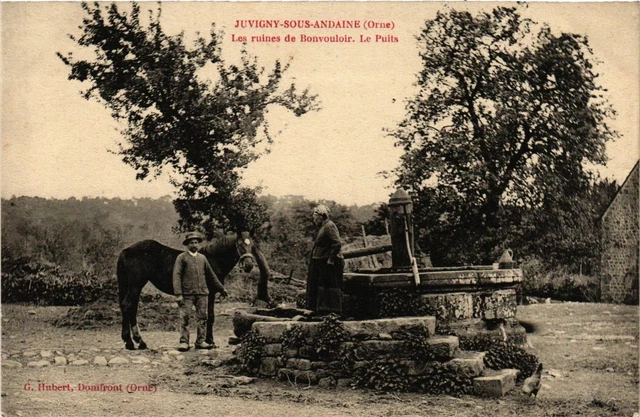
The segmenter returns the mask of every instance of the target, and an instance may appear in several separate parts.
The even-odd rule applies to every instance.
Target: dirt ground
[[[177,332],[168,332],[150,324],[142,334],[151,349],[144,351],[126,351],[120,339],[118,325],[113,325],[98,329],[80,329],[53,326],[52,321],[66,317],[67,308],[2,305],[2,413],[7,416],[160,416],[183,415],[250,416],[420,416],[424,415],[445,416],[631,416],[638,411],[638,307],[598,304],[560,303],[519,306],[518,318],[537,324],[537,331],[529,336],[535,353],[544,365],[543,386],[536,401],[526,398],[518,387],[500,400],[464,396],[459,398],[345,389],[325,389],[271,380],[254,380],[240,377],[219,364],[231,356],[233,348],[226,343],[232,332],[231,318],[234,310],[243,304],[225,302],[217,305],[216,340],[219,348],[206,354],[194,350],[180,355],[174,350],[178,337]],[[80,384],[95,386],[123,387],[123,393],[79,390]],[[55,384],[75,388],[74,392],[38,390],[38,384]],[[36,362],[53,363],[55,356],[65,358],[66,365],[37,367]],[[126,363],[93,364],[100,358],[110,362],[116,358]],[[153,390],[127,393],[127,387]]]

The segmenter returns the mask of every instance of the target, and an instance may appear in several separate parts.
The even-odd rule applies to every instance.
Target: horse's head
[[[249,232],[242,232],[237,235],[236,247],[239,258],[238,262],[244,271],[248,273],[252,270],[256,261],[253,252],[254,244],[250,236]]]

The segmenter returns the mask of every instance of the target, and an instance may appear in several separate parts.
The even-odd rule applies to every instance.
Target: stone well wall
[[[460,350],[458,336],[435,335],[436,317],[430,316],[338,322],[346,337],[329,352],[320,350],[323,340],[329,337],[326,333],[326,323],[297,321],[254,322],[251,329],[261,342],[259,362],[252,371],[263,377],[275,378],[297,384],[317,384],[325,388],[352,386],[358,373],[379,365],[390,364],[401,380],[414,381],[425,376],[432,378],[435,368],[457,375],[455,381],[466,381],[466,391],[482,395],[500,396],[513,387],[516,373],[513,369],[485,374],[484,352],[467,352]],[[413,337],[413,345],[408,344],[407,334],[414,335],[425,335],[423,339]],[[293,333],[296,340],[292,340]]]

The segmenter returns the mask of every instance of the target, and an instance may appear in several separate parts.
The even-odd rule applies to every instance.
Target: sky
[[[248,43],[247,47],[267,68],[277,59],[292,60],[283,84],[292,81],[318,95],[323,110],[300,117],[279,110],[270,111],[269,122],[279,131],[271,152],[250,165],[244,173],[244,184],[263,187],[263,194],[304,196],[313,200],[324,199],[346,204],[363,205],[387,200],[393,183],[378,174],[397,167],[401,153],[384,129],[393,129],[405,114],[405,102],[416,92],[414,81],[421,64],[415,39],[425,21],[448,5],[436,2],[280,3],[164,3],[162,21],[168,33],[183,31],[188,39],[198,31],[208,33],[212,22],[224,31],[223,48],[231,59],[242,46],[231,37],[259,35],[337,35],[397,37],[398,42],[382,42],[335,44],[301,43]],[[1,4],[2,20],[2,197],[37,196],[48,198],[89,197],[154,198],[174,194],[166,176],[137,182],[134,171],[114,153],[121,138],[118,125],[101,103],[84,100],[79,93],[86,86],[67,80],[68,70],[54,53],[80,50],[67,34],[77,34],[84,14],[77,2],[22,2]],[[640,3],[611,3],[530,3],[522,15],[549,24],[554,32],[565,31],[587,35],[595,56],[602,62],[595,68],[618,116],[611,124],[623,137],[608,146],[609,165],[600,171],[602,175],[622,183],[640,155]],[[369,21],[394,24],[392,29],[234,29],[236,20],[274,20],[321,19]],[[489,11],[495,3],[449,3],[450,8]],[[155,7],[154,2],[142,6]]]

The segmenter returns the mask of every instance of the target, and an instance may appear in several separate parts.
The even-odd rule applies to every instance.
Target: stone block
[[[272,344],[267,344],[263,346],[262,352],[263,356],[278,356],[282,354],[282,344],[278,343],[270,343]]]
[[[499,319],[514,318],[516,315],[517,303],[515,290],[511,289],[507,290],[499,290],[494,292],[489,296],[484,298],[482,309],[483,316],[482,317],[488,320]]]
[[[436,318],[433,316],[426,316],[422,317],[404,317],[384,319],[380,319],[361,321],[351,321],[343,322],[345,327],[355,339],[378,339],[380,334],[387,334],[391,335],[396,332],[412,330],[419,328],[426,328],[431,336],[435,333]]]
[[[293,358],[297,356],[298,354],[298,350],[296,349],[287,349],[283,351],[282,354],[285,358]]]
[[[318,380],[316,373],[312,371],[308,370],[294,370],[294,380],[296,383],[317,384]]]
[[[282,334],[293,327],[300,327],[304,338],[313,340],[316,336],[319,322],[308,322],[292,321],[288,321],[280,321],[258,322],[253,323],[251,328],[259,333],[259,335],[265,338],[267,343],[277,343],[281,342]]]
[[[315,384],[318,382],[318,378],[315,372],[311,371],[305,371],[286,368],[280,368],[277,373],[279,380],[286,380],[294,384],[302,383],[312,385],[310,384]]]
[[[436,337],[432,337],[428,339],[428,342],[433,351],[437,359],[449,359],[454,357],[457,350],[459,346],[459,340],[457,336],[438,336]]]
[[[315,347],[311,345],[303,345],[299,350],[298,355],[302,358],[313,360],[317,359],[318,357]]]
[[[311,364],[311,369],[314,370],[326,367],[327,365],[327,363],[323,361],[312,361]]]
[[[479,377],[473,379],[473,391],[476,395],[488,397],[501,397],[515,387],[517,374],[518,375],[519,371],[514,369],[503,369],[505,370],[498,371],[487,376]]]
[[[278,322],[290,319],[284,319],[260,315],[245,311],[241,310],[235,310],[233,319],[234,333],[239,339],[252,329],[252,325],[257,322]]]
[[[318,383],[319,387],[326,389],[335,388],[337,383],[334,377],[327,377],[319,379]]]
[[[426,294],[421,296],[423,302],[429,310],[436,312],[437,320],[447,322],[455,320],[469,319],[473,317],[474,312],[473,307],[473,302],[474,298],[472,294],[466,293],[450,293],[448,294]]]
[[[301,370],[311,370],[311,361],[310,361],[306,359],[293,358],[287,360],[286,365],[287,368]]]
[[[298,324],[290,321],[287,322],[283,321],[275,321],[271,322],[254,322],[250,329],[257,331],[259,335],[265,338],[267,344],[280,343],[282,335],[284,331],[291,329],[292,325],[293,326]]]
[[[458,373],[468,378],[472,378],[479,377],[485,369],[484,360],[485,352],[468,352],[470,353],[465,353],[463,357],[457,357],[448,362]]]
[[[259,370],[259,374],[266,376],[273,376],[277,374],[278,368],[278,359],[274,357],[265,357],[261,359],[261,364]]]
[[[342,388],[346,388],[351,386],[352,380],[349,378],[341,378],[337,380],[337,387]]]

